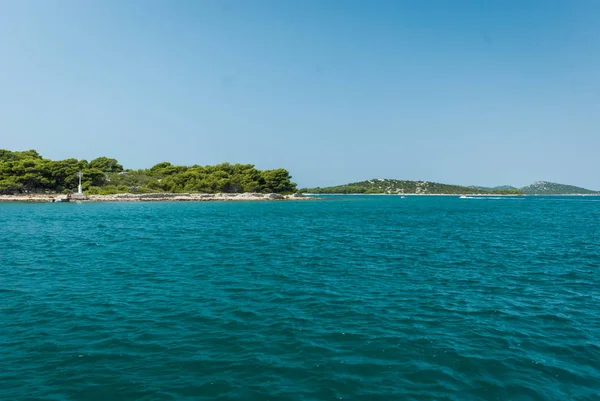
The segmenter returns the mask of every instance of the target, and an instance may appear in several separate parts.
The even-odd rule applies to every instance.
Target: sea
[[[474,197],[326,196],[316,201],[0,204],[0,400],[102,400],[383,400],[600,400],[600,197]]]

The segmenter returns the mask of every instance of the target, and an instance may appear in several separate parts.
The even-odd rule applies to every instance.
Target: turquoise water
[[[312,202],[49,204],[0,204],[0,400],[562,400],[600,400],[600,197],[487,199],[371,197],[347,196]]]

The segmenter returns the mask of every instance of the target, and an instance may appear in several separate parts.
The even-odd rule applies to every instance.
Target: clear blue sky
[[[301,186],[331,185],[372,178],[416,179],[468,185],[525,185],[540,179],[600,189],[600,0],[425,0],[401,1],[306,0],[172,1],[135,0],[53,1],[0,0],[0,147],[13,150],[36,149],[48,158],[92,158],[105,155],[117,158],[127,168],[143,168],[164,160],[182,164],[211,164],[226,161],[256,164],[260,168],[286,167]]]

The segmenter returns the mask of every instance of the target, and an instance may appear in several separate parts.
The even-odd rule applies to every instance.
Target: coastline
[[[342,194],[338,193],[308,193],[302,193],[306,196],[390,196],[429,197],[434,197],[438,196],[443,197],[458,197],[462,196],[475,197],[540,197],[538,196],[550,197],[554,196],[558,197],[563,196],[576,197],[598,197],[600,194],[508,194],[486,193],[478,193],[474,194],[470,193],[452,194],[437,194],[415,193],[398,193],[400,194],[378,193],[371,194],[355,193]]]
[[[372,194],[352,193],[347,194],[327,193],[303,193],[303,195],[308,196],[396,196],[414,196],[418,197],[427,196],[459,197],[462,196],[482,196],[486,197],[493,196],[506,196],[510,197],[523,196],[527,196],[520,194],[492,194],[494,193],[484,194],[480,193],[476,194],[465,193],[457,194],[437,194],[415,193],[396,193],[392,194],[386,193],[376,193]]]
[[[179,201],[261,201],[294,200],[315,200],[317,198],[294,194],[290,195],[250,193],[219,193],[215,194],[201,193],[152,193],[142,194],[120,193],[122,194],[104,195],[88,195],[86,200],[82,202],[92,202],[96,203],[105,202],[144,202]],[[61,194],[22,194],[18,195],[0,195],[0,203],[18,202],[35,203],[44,203],[51,202],[58,197],[65,197]]]
[[[268,194],[254,193],[219,193],[215,194],[203,193],[151,193],[141,194],[121,193],[108,195],[87,195],[87,199],[81,201],[92,203],[115,202],[167,202],[171,201],[182,202],[238,201],[293,201],[320,200],[319,196],[383,196],[430,197],[458,197],[462,196],[473,197],[533,197],[542,196],[555,197],[566,196],[589,197],[600,196],[600,194],[560,194],[538,195],[514,194],[496,194],[492,193],[482,194],[429,194],[417,193],[395,194],[346,194],[324,193],[320,194],[310,193],[283,195],[272,193]],[[57,198],[64,198],[64,194],[21,194],[17,195],[0,195],[0,203],[47,203],[52,202]],[[74,199],[71,201],[79,201]]]

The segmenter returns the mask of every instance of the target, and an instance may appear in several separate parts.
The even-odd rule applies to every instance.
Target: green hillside
[[[301,189],[301,192],[307,193],[324,194],[487,194],[491,193],[498,194],[520,194],[519,190],[485,190],[477,188],[445,184],[423,181],[413,181],[389,179],[375,179],[365,181],[352,183],[344,185],[321,188],[322,187]]]
[[[524,187],[520,189],[522,193],[530,195],[559,195],[582,194],[600,194],[600,192],[587,189],[575,186],[555,183],[543,181],[540,181],[533,184]]]
[[[78,182],[77,173],[80,170],[83,174],[82,187],[87,194],[141,193],[156,192],[176,192],[230,193],[245,192],[278,193],[292,193],[296,191],[296,186],[285,169],[259,170],[250,164],[234,164],[224,163],[212,166],[179,166],[166,162],[159,163],[149,169],[135,170],[127,170],[115,159],[104,157],[97,158],[89,162],[73,158],[57,161],[44,158],[35,150],[16,152],[0,149],[0,194],[41,193],[53,193],[72,192],[77,189]]]

